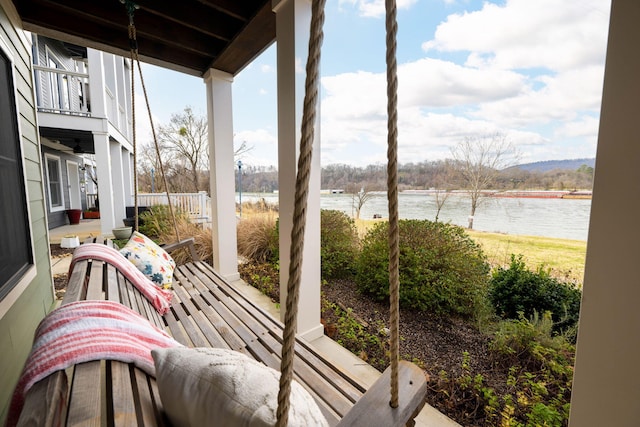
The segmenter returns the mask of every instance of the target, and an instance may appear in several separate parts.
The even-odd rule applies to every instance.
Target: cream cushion
[[[216,348],[169,348],[152,350],[152,355],[155,363],[158,388],[164,409],[172,423],[178,427],[187,426],[273,426],[276,421],[277,399],[280,373],[236,351]],[[290,397],[289,426],[329,426],[311,395],[298,383],[294,380]]]

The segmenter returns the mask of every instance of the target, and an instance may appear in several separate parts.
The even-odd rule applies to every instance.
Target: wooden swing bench
[[[136,311],[184,345],[192,347],[215,347],[228,348],[242,352],[275,369],[280,367],[283,325],[249,300],[218,275],[209,265],[199,260],[178,267],[174,274],[174,301],[170,312],[162,317],[133,285],[115,267],[98,260],[76,261],[62,304],[83,300],[114,300]],[[59,371],[36,383],[29,391],[18,425],[55,426],[59,425],[134,426],[160,426],[171,425],[163,410],[155,379],[133,365],[117,361],[99,360],[75,365],[65,371]],[[365,394],[366,386],[316,352],[305,340],[298,338],[296,344],[295,377],[314,397],[330,425],[410,425],[424,403],[426,384],[424,373],[414,365],[407,362],[400,364],[400,407],[390,411],[388,394],[390,379],[389,368]],[[109,240],[98,239],[102,243],[112,245]]]

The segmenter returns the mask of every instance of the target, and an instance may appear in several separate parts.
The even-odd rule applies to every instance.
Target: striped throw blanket
[[[87,300],[66,304],[53,311],[44,318],[36,330],[33,346],[13,395],[6,424],[13,427],[18,421],[28,390],[37,382],[56,371],[63,370],[76,364],[96,360],[116,360],[133,364],[151,376],[155,376],[154,362],[151,355],[151,350],[157,348],[178,347],[182,345],[132,310],[116,302]]]
[[[150,280],[133,264],[128,260],[117,250],[102,244],[88,243],[80,246],[75,250],[73,256],[69,269],[69,276],[70,278],[76,261],[87,259],[97,259],[109,263],[118,269],[153,305],[158,312],[163,315],[169,311],[173,295],[171,291],[157,286]]]

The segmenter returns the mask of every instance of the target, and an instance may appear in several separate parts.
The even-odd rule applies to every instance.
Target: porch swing
[[[311,396],[330,425],[351,426],[391,426],[414,425],[414,419],[425,403],[427,379],[423,371],[412,363],[399,360],[399,312],[397,152],[397,84],[395,55],[396,9],[394,0],[386,0],[388,125],[389,262],[390,298],[390,367],[369,387],[321,354],[295,333],[301,276],[302,254],[306,206],[316,114],[315,107],[318,100],[319,63],[325,0],[313,0],[312,5],[311,32],[307,65],[300,148],[295,194],[291,251],[284,326],[251,301],[204,262],[196,261],[179,266],[174,273],[173,293],[174,303],[165,315],[160,315],[124,274],[110,264],[89,259],[77,262],[69,278],[68,290],[61,305],[86,300],[109,300],[133,310],[186,347],[225,348],[241,352],[280,372],[276,414],[277,426],[286,427],[291,407],[292,386],[302,385]],[[76,423],[98,425],[169,425],[165,411],[155,379],[130,362],[100,359],[74,365],[66,371],[57,371],[32,385],[26,394],[18,425],[72,425]],[[130,16],[130,37],[136,40],[132,14],[135,6],[130,0],[125,0]],[[138,58],[132,40],[132,58]]]

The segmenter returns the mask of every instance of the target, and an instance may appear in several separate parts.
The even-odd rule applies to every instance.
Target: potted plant
[[[83,218],[86,219],[99,219],[100,217],[100,212],[96,210],[94,209],[96,208],[92,208],[83,212]]]
[[[73,225],[79,224],[82,211],[79,209],[68,209],[66,211],[68,218],[70,224]]]

